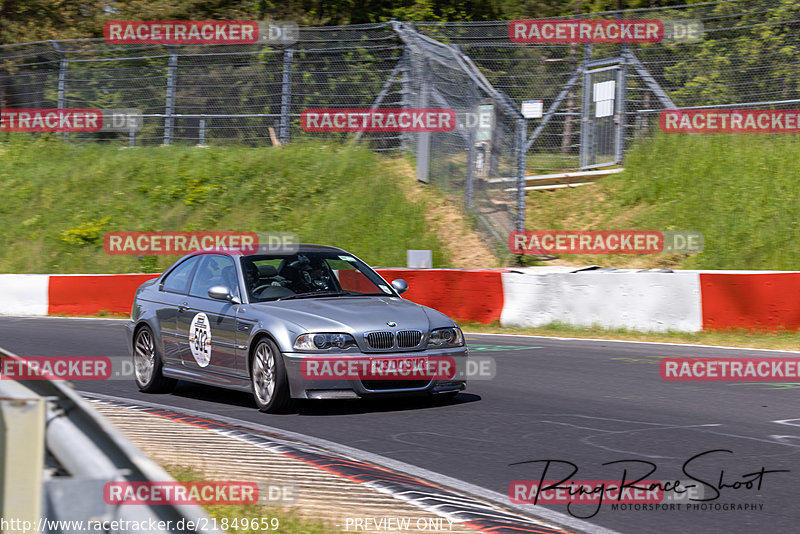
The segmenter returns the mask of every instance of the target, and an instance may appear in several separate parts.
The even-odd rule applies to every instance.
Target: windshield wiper
[[[297,294],[279,298],[276,300],[284,300],[293,299],[308,298],[325,297],[348,296],[351,294],[348,292],[326,291],[328,292],[317,292],[305,293]]]

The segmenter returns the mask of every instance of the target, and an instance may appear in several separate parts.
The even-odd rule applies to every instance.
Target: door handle
[[[185,302],[181,304],[178,307],[179,312],[181,312],[186,311],[189,307],[188,303]]]

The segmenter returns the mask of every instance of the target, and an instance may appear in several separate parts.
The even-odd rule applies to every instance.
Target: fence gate
[[[581,169],[613,165],[621,162],[623,149],[625,72],[623,58],[613,58],[584,64],[580,157]]]

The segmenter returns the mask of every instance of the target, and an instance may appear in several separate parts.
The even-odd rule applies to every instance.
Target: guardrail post
[[[292,47],[287,47],[284,52],[281,92],[281,103],[279,135],[279,139],[282,144],[288,143],[289,138],[289,133],[291,106],[291,74],[293,59],[293,53],[294,51]]]
[[[42,481],[44,465],[45,421],[46,406],[44,398],[2,398],[0,402],[0,519],[18,519],[23,522],[30,521],[37,528],[41,517],[42,493]]]
[[[173,134],[173,124],[174,104],[176,85],[175,78],[176,74],[178,57],[173,47],[167,46],[169,57],[167,76],[165,111],[164,136],[163,145],[170,145]]]

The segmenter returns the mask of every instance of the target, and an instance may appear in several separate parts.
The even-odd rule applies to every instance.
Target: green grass
[[[792,135],[712,134],[662,134],[631,149],[626,157],[625,172],[603,178],[593,185],[567,190],[529,193],[528,229],[586,229],[697,230],[704,234],[705,244],[703,252],[693,256],[651,257],[652,266],[669,266],[691,269],[758,269],[797,270],[800,266],[800,188],[797,171],[800,166],[800,139]],[[571,260],[612,265],[620,263],[624,256],[595,256],[591,258],[571,256]]]
[[[102,249],[102,236],[109,231],[186,231],[191,230],[294,231],[302,241],[339,245],[377,266],[405,266],[405,249],[433,249],[435,267],[449,266],[443,245],[425,223],[426,203],[409,203],[398,186],[399,177],[380,157],[361,147],[298,141],[282,148],[215,147],[204,149],[177,146],[124,149],[115,146],[65,143],[53,136],[34,139],[20,134],[1,134],[0,139],[0,249],[0,273],[159,272],[176,258],[164,256],[108,256]],[[619,266],[718,269],[797,269],[800,264],[800,192],[795,171],[800,163],[800,139],[789,135],[706,135],[662,134],[633,148],[628,154],[624,171],[582,188],[532,192],[528,196],[528,229],[587,229],[698,230],[705,235],[705,250],[698,255],[612,256],[563,256],[574,263]]]
[[[405,266],[407,249],[433,249],[434,266],[447,266],[447,258],[436,236],[426,228],[424,204],[409,204],[397,184],[399,177],[386,170],[380,157],[364,148],[300,142],[281,148],[216,147],[203,149],[177,146],[127,149],[97,144],[69,144],[53,136],[34,139],[5,133],[0,140],[0,185],[4,197],[0,205],[0,272],[31,273],[77,273],[158,272],[174,262],[175,256],[110,256],[103,251],[103,234],[112,231],[295,231],[302,242],[329,244],[345,248],[375,266]]]
[[[233,534],[264,534],[272,532],[278,532],[282,534],[324,534],[341,532],[341,529],[317,520],[311,520],[301,517],[295,510],[257,505],[208,505],[202,507],[211,519],[215,519],[218,526],[229,525],[227,531]],[[191,482],[208,480],[203,472],[189,466],[170,466],[165,469],[177,482]],[[273,520],[277,520],[278,529],[272,529]],[[256,528],[250,528],[256,519]],[[262,519],[266,520],[262,526]]]

